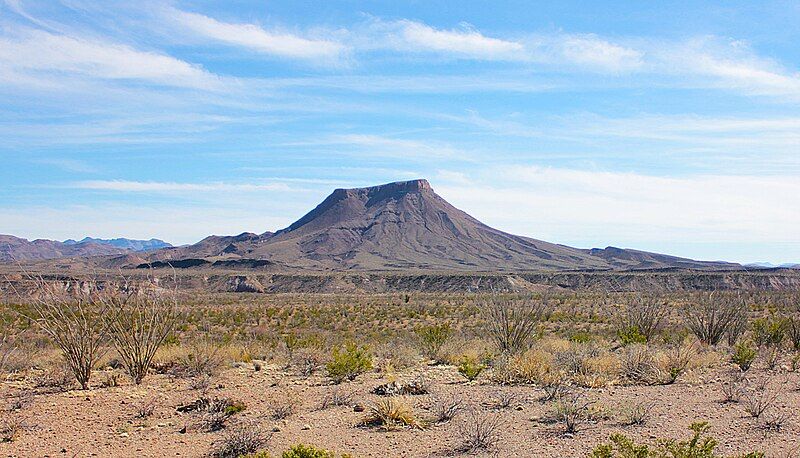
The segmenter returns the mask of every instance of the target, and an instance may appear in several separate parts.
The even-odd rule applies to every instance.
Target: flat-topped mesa
[[[349,196],[365,195],[371,198],[376,196],[397,197],[407,193],[427,191],[432,191],[432,187],[426,179],[417,179],[415,180],[393,182],[381,185],[359,188],[341,188],[335,189],[329,198],[333,198],[340,199]]]

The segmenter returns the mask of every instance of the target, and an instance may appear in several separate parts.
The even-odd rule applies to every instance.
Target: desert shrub
[[[743,371],[733,371],[726,381],[722,382],[721,389],[723,396],[722,403],[734,403],[739,402],[745,389],[747,386],[747,380]]]
[[[619,341],[621,345],[625,346],[633,344],[644,344],[648,341],[647,337],[642,334],[636,327],[629,327],[617,329],[616,334]]]
[[[129,294],[116,296],[112,302],[116,308],[116,312],[109,320],[109,334],[126,370],[135,384],[140,384],[146,375],[159,348],[175,327],[179,316],[176,296],[174,292],[153,290],[138,290]]]
[[[222,439],[216,443],[210,454],[212,458],[237,458],[255,453],[267,443],[268,439],[259,428],[253,425],[244,425],[230,429]]]
[[[200,415],[200,419],[198,423],[200,429],[210,432],[218,431],[224,428],[228,420],[234,415],[246,409],[245,403],[227,398],[216,398],[212,399],[204,398],[200,398],[187,405],[179,406],[177,410],[180,412],[192,412]]]
[[[622,406],[619,412],[621,424],[626,426],[637,425],[642,425],[646,423],[655,404],[653,402],[643,401],[636,401]]]
[[[690,345],[682,345],[669,348],[665,351],[657,361],[658,373],[658,382],[664,384],[672,384],[687,370],[692,360],[697,354],[696,349]]]
[[[157,397],[153,397],[142,401],[135,406],[135,418],[141,419],[145,419],[152,416],[159,401]]]
[[[323,397],[320,406],[320,410],[324,410],[331,407],[338,406],[348,406],[353,404],[355,394],[351,391],[345,391],[337,387],[335,387],[328,392]]]
[[[420,348],[424,356],[433,360],[439,361],[441,354],[441,350],[452,334],[452,329],[449,323],[422,326],[416,330],[416,334],[420,342]]]
[[[753,321],[752,326],[752,340],[757,347],[770,347],[779,348],[783,342],[786,335],[786,331],[787,323],[785,319],[780,317],[772,316],[768,318],[759,318]]]
[[[743,390],[741,403],[745,411],[753,418],[758,419],[771,408],[780,395],[780,391],[772,386],[770,379],[764,379],[762,382],[748,387]]]
[[[360,424],[363,426],[375,426],[387,429],[391,429],[399,427],[412,427],[421,428],[422,424],[408,404],[401,397],[391,397],[387,398],[383,398],[374,403],[370,406],[368,414]]]
[[[222,346],[219,342],[206,338],[194,339],[188,346],[188,352],[181,357],[173,371],[176,375],[198,378],[211,377],[217,374],[225,362],[222,352]]]
[[[346,380],[352,381],[359,375],[372,369],[373,366],[372,357],[366,346],[359,346],[354,343],[347,343],[343,348],[335,347],[332,352],[331,360],[326,366],[329,377],[336,383],[340,383]]]
[[[503,360],[501,364],[495,366],[492,375],[493,380],[502,384],[541,384],[542,380],[555,370],[553,366],[553,356],[547,352],[537,349],[532,349],[522,353],[513,355]]]
[[[538,328],[542,320],[546,318],[550,312],[548,296],[544,295],[539,298],[529,297],[524,299],[512,300],[496,296],[479,304],[482,313],[487,323],[487,333],[499,351],[504,354],[514,354],[528,349],[536,336]]]
[[[111,294],[103,291],[97,283],[66,285],[47,283],[43,280],[38,280],[38,293],[32,298],[31,305],[33,314],[32,318],[61,351],[72,373],[82,389],[88,389],[92,371],[105,350],[103,346],[108,330],[108,321],[105,317],[112,316],[114,312],[110,305]]]
[[[633,383],[639,383],[650,384],[657,381],[658,373],[658,369],[653,353],[647,345],[639,344],[628,346],[620,355],[620,364],[621,374],[624,378]]]
[[[568,390],[561,393],[556,397],[553,408],[553,417],[563,425],[565,434],[575,434],[583,423],[589,420],[590,414],[589,408],[593,403],[586,398],[584,393]]]
[[[500,441],[503,424],[501,416],[477,410],[471,410],[469,414],[459,423],[457,432],[462,444],[459,450],[468,453],[487,450],[495,447]]]
[[[748,308],[745,297],[741,294],[725,294],[715,291],[709,293],[705,292],[695,295],[694,300],[683,308],[683,316],[686,325],[703,344],[716,345],[729,330],[738,322],[747,316]]]
[[[411,347],[400,340],[396,340],[391,342],[380,345],[375,348],[374,355],[376,360],[378,360],[378,366],[381,371],[385,373],[391,373],[397,370],[402,370],[415,365],[419,360],[419,353],[416,347]]]
[[[271,418],[274,420],[283,420],[295,414],[300,406],[300,399],[297,394],[291,391],[285,391],[271,400],[269,403],[269,408],[271,412]]]
[[[464,404],[460,397],[450,394],[452,395],[440,396],[435,397],[432,409],[434,416],[434,421],[437,423],[444,423],[453,419],[460,411],[464,409]]]
[[[800,316],[793,316],[786,319],[786,335],[790,342],[793,350],[796,352],[800,352]]]
[[[639,293],[629,298],[616,319],[617,334],[623,345],[634,343],[645,343],[654,337],[662,328],[669,313],[668,303],[662,298],[654,294]]]
[[[74,375],[69,367],[59,364],[54,367],[48,368],[44,372],[34,375],[33,379],[33,383],[36,388],[43,388],[48,390],[61,391],[65,391],[71,388],[74,383],[75,379]]]
[[[734,346],[734,350],[731,359],[743,372],[748,371],[757,355],[757,351],[750,346],[749,342],[743,341],[745,342],[740,342]]]
[[[594,458],[721,458],[715,451],[718,444],[717,440],[706,435],[709,429],[708,423],[694,423],[689,427],[693,433],[690,439],[683,441],[679,441],[672,439],[661,439],[657,441],[656,445],[636,444],[633,440],[622,434],[611,434],[609,442],[596,446],[589,457]],[[763,458],[764,454],[760,452],[751,452],[740,457],[743,458]]]
[[[302,347],[297,349],[293,352],[292,365],[297,368],[299,374],[304,377],[308,377],[321,368],[324,364],[326,358],[320,349],[314,348],[308,348]]]
[[[13,339],[9,334],[4,334],[0,340],[0,373],[6,373],[11,365],[10,363],[14,358],[18,351]]]
[[[18,417],[6,414],[3,414],[0,418],[0,443],[12,442],[18,438],[24,427],[23,421]]]
[[[297,444],[282,453],[281,458],[337,458],[337,454],[331,451],[301,444]],[[349,456],[347,455],[341,455],[342,458]]]
[[[479,361],[477,357],[466,355],[464,355],[461,360],[457,368],[459,373],[469,381],[474,381],[486,369],[486,365]]]

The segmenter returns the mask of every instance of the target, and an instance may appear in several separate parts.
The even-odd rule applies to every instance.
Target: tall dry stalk
[[[692,302],[683,309],[684,322],[689,329],[701,342],[711,345],[716,345],[729,330],[746,317],[749,310],[745,296],[740,293],[732,294],[726,294],[716,291],[697,294]]]
[[[537,298],[531,297],[520,299],[508,299],[496,296],[484,301],[480,305],[488,326],[487,330],[490,337],[501,352],[505,354],[516,354],[529,348],[540,324],[549,314],[551,308],[549,299],[547,295],[543,295]]]
[[[42,277],[32,278],[36,286],[36,292],[30,297],[30,305],[33,312],[31,317],[61,351],[69,367],[82,389],[88,389],[92,371],[104,352],[103,345],[108,332],[109,320],[106,318],[114,313],[108,301],[103,299],[105,292],[98,282],[80,282],[76,281],[60,282],[47,282]]]
[[[179,317],[177,295],[175,291],[164,290],[151,285],[146,285],[127,295],[118,295],[110,300],[117,306],[116,312],[109,321],[109,334],[126,370],[135,384],[140,384],[148,372],[155,354],[175,327]]]

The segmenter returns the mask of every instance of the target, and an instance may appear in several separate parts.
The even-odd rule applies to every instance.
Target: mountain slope
[[[453,206],[436,194],[426,180],[413,180],[365,188],[337,189],[314,209],[284,230],[260,235],[247,233],[232,237],[210,237],[192,246],[157,251],[150,260],[204,258],[211,261],[228,260],[269,260],[272,266],[320,270],[402,270],[413,269],[479,271],[600,269],[675,268],[729,268],[736,265],[724,263],[708,263],[652,253],[614,248],[584,250],[505,233],[484,224]]]

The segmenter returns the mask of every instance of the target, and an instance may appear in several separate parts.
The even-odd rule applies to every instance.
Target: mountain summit
[[[204,266],[213,263],[224,266],[254,264],[318,270],[406,270],[411,269],[481,271],[659,268],[683,267],[688,268],[731,268],[732,264],[702,262],[645,252],[615,248],[584,250],[514,235],[492,228],[453,206],[434,192],[427,180],[419,179],[363,188],[337,189],[315,208],[285,229],[260,235],[249,233],[228,237],[211,236],[193,246],[160,250],[151,255],[152,260],[200,258]],[[193,261],[186,265],[199,265]]]

